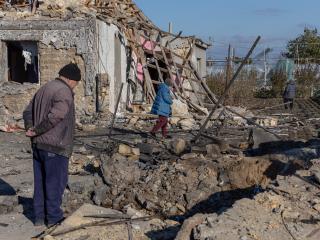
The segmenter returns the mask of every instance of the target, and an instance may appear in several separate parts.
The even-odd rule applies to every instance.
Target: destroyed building
[[[204,80],[207,43],[193,37],[185,37],[161,30],[150,21],[131,0],[50,0],[44,1],[0,0],[0,164],[0,239],[50,239],[63,240],[67,239],[112,240],[126,239],[185,240],[190,239],[205,240],[306,239],[315,240],[320,238],[319,220],[320,206],[320,142],[316,137],[320,116],[320,106],[311,99],[297,99],[293,112],[285,111],[280,99],[249,99],[255,105],[249,109],[242,107],[226,106],[223,100],[259,41],[259,36],[217,101]],[[78,121],[83,120],[85,124],[77,124],[74,151],[69,163],[68,186],[64,193],[62,208],[67,218],[62,224],[45,230],[41,233],[32,224],[32,196],[33,192],[32,149],[24,132],[8,133],[22,127],[21,114],[25,106],[39,87],[54,78],[61,67],[72,61],[80,65],[84,76],[82,84],[77,90]],[[155,117],[148,114],[158,86],[168,74],[173,81],[174,100],[170,122],[170,139],[152,138],[148,133]],[[124,118],[108,126],[84,120],[84,116],[94,118],[97,111],[106,121],[111,118],[104,113],[117,113]],[[120,108],[115,110],[120,97]],[[83,128],[90,125],[96,128]]]
[[[80,66],[83,74],[83,82],[76,92],[76,98],[77,114],[91,116],[97,112],[115,112],[115,105],[123,82],[123,86],[118,113],[123,113],[126,109],[133,110],[135,105],[151,104],[155,95],[157,86],[163,80],[162,73],[169,73],[171,78],[175,80],[175,87],[180,99],[183,98],[185,102],[192,100],[189,105],[198,110],[207,94],[200,86],[206,74],[206,49],[210,46],[199,39],[172,34],[159,29],[148,19],[132,1],[121,1],[121,3],[114,1],[38,1],[38,8],[35,4],[33,12],[28,1],[0,1],[0,79],[1,87],[0,96],[2,100],[0,125],[4,128],[9,125],[15,125],[17,121],[21,128],[21,112],[36,90],[45,83],[55,78],[60,68],[66,64],[74,62]],[[195,70],[197,74],[191,74]]]

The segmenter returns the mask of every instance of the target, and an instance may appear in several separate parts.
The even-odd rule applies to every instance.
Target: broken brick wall
[[[85,75],[85,65],[84,61],[81,56],[77,55],[75,48],[67,49],[56,49],[52,46],[47,46],[43,44],[39,44],[39,67],[40,71],[41,85],[42,85],[56,78],[60,69],[65,65],[71,62],[75,62],[79,67],[81,69],[82,75]],[[84,96],[85,88],[85,82],[82,80],[75,90],[75,99],[76,109],[77,115],[82,115],[86,113],[91,113],[95,112],[95,104],[93,96]]]
[[[0,58],[1,62],[0,67],[0,124],[3,129],[7,124],[22,126],[22,114],[23,110],[39,87],[49,81],[57,77],[59,70],[66,64],[72,62],[76,62],[81,68],[83,75],[83,80],[76,90],[76,100],[78,119],[83,114],[89,115],[95,113],[95,90],[96,64],[95,21],[89,18],[87,21],[83,20],[62,21],[56,20],[39,20],[35,21],[29,20],[18,20],[14,21],[10,20],[0,21]],[[36,42],[38,46],[39,70],[40,80],[40,84],[32,84],[28,83],[22,84],[8,81],[8,55],[7,42],[12,42],[14,41],[29,41]]]

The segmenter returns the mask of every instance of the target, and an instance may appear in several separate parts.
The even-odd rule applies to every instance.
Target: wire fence
[[[252,78],[252,72],[254,72],[256,87],[259,88],[264,87],[271,84],[270,78],[277,67],[279,61],[285,59],[283,53],[287,51],[287,45],[283,44],[270,47],[265,44],[259,44],[253,53],[248,63],[243,70],[244,73],[250,73],[250,77]],[[218,45],[220,49],[228,49],[230,45],[222,42],[213,42],[213,47],[209,51],[209,57],[207,61],[207,74],[211,79],[224,78],[227,74],[227,69],[230,69],[231,73],[234,73],[238,67],[242,58],[250,48],[250,43],[238,43],[232,48],[229,61],[226,51],[222,54],[221,52],[217,54],[213,51]],[[306,54],[302,51],[307,51],[305,47],[303,50],[297,51],[292,59],[295,63],[294,74],[296,79],[300,80],[300,83],[312,85],[312,93],[320,88],[320,62],[320,43],[297,43],[296,46],[308,45],[315,46],[319,46],[319,56],[313,57],[300,57]],[[309,78],[313,78],[310,80],[306,80]]]

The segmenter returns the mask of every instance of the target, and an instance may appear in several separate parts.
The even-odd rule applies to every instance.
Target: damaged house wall
[[[95,36],[95,19],[81,20],[74,20],[64,21],[54,19],[56,20],[32,20],[0,21],[0,39],[2,42],[13,41],[35,41],[43,44],[47,46],[52,46],[56,49],[65,49],[76,48],[76,54],[82,56],[83,59],[86,66],[86,69],[84,77],[85,81],[85,95],[92,95],[94,87],[94,81],[96,73],[95,66],[96,61]],[[5,74],[2,68],[0,74]]]
[[[206,64],[207,50],[209,46],[209,45],[197,39],[196,40],[192,53],[191,60],[196,67],[198,72],[202,78],[206,77],[207,74],[206,69]],[[167,41],[169,41],[172,49],[173,50],[180,55],[186,57],[188,54],[190,50],[190,38],[185,37],[177,38],[173,39],[173,36],[169,36],[169,37],[162,39],[166,41],[164,41],[164,46]],[[179,61],[176,57],[175,60]]]
[[[195,67],[201,78],[204,79],[207,75],[207,68],[206,64],[207,54],[207,50],[209,47],[209,45],[198,39],[191,38],[185,37],[174,38],[173,36],[169,36],[163,39],[163,45],[166,45],[167,42],[169,42],[171,47],[174,52],[186,58],[187,58],[192,50],[190,58],[192,63]],[[200,93],[201,93],[201,86],[192,81],[184,81],[183,87],[190,90],[186,93],[192,101],[197,102],[197,96],[192,92],[192,88]],[[180,64],[183,64],[183,60],[178,57],[175,57],[175,61]],[[199,94],[199,96],[203,101],[205,98],[205,94]],[[192,41],[196,41],[193,44]],[[187,77],[192,77],[191,75]],[[193,48],[191,49],[192,44]]]
[[[196,44],[196,48],[195,46],[194,51],[192,58],[193,63],[194,63],[196,67],[197,65],[197,69],[202,78],[205,78],[207,75],[206,63],[207,55],[207,50],[208,46],[200,45]]]
[[[3,99],[1,102],[10,103],[1,107],[7,110],[9,114],[15,113],[20,116],[13,117],[20,120],[19,128],[22,126],[22,111],[31,98],[33,93],[42,85],[56,77],[59,70],[66,64],[73,62],[78,64],[83,74],[83,82],[76,89],[76,104],[78,117],[85,114],[90,115],[96,111],[96,107],[97,93],[99,98],[100,110],[114,112],[114,107],[118,94],[120,88],[121,82],[126,83],[126,75],[127,61],[125,44],[123,39],[117,44],[117,40],[121,34],[116,26],[99,21],[94,18],[64,21],[55,19],[53,20],[19,20],[15,21],[7,20],[0,21],[0,59],[2,64],[0,66],[0,86],[7,85],[1,98],[8,98],[13,91],[12,88],[17,88],[17,84],[8,81],[8,42],[15,42],[19,43],[26,42],[31,42],[36,43],[38,53],[39,65],[39,84],[20,84],[18,93],[14,92],[14,99],[9,101]],[[124,111],[126,98],[124,93],[122,96],[119,112]],[[96,77],[100,75],[101,84],[105,87],[96,89]],[[15,98],[24,100],[19,108],[16,108]],[[27,90],[31,88],[35,90],[31,93]],[[122,92],[126,93],[126,84]],[[2,122],[8,122],[7,119]]]
[[[0,68],[0,82],[7,85],[12,83],[8,83],[8,62],[6,46],[8,42],[14,42],[27,41],[36,42],[38,47],[40,86],[56,77],[59,70],[66,64],[72,62],[76,62],[80,67],[82,71],[84,81],[76,91],[76,102],[78,113],[81,114],[93,111],[93,95],[94,83],[96,72],[95,68],[96,64],[95,35],[95,20],[86,21],[82,20],[67,21],[51,20],[40,20],[34,21],[22,20],[10,21],[0,21],[0,37],[2,48],[0,57],[2,61]],[[31,98],[28,94],[22,91],[18,98],[23,100],[25,106]],[[4,106],[11,112],[17,112],[22,113],[23,108],[15,109],[11,106]],[[39,88],[39,84],[35,84],[34,88]],[[10,94],[10,88],[7,93]],[[24,84],[19,88],[23,88]],[[15,88],[14,84],[11,88]]]
[[[43,4],[38,10],[36,15],[24,14],[20,11],[6,11],[0,23],[0,41],[2,45],[0,56],[3,63],[0,67],[0,83],[13,84],[8,82],[7,46],[9,42],[20,41],[31,41],[33,46],[37,46],[39,69],[40,83],[31,86],[37,88],[48,81],[54,79],[62,66],[72,61],[77,63],[82,70],[84,80],[82,86],[77,88],[76,101],[78,115],[85,115],[87,120],[94,119],[94,112],[114,113],[115,107],[122,83],[123,87],[118,114],[122,115],[127,108],[133,111],[136,105],[151,105],[156,94],[157,86],[161,81],[161,74],[169,72],[172,78],[179,77],[178,71],[182,72],[181,82],[176,81],[179,94],[183,94],[182,99],[187,102],[190,108],[203,114],[207,113],[193,103],[194,100],[202,106],[202,102],[209,92],[201,80],[206,74],[205,60],[207,45],[200,40],[193,37],[184,37],[163,32],[148,20],[136,6],[129,0],[124,2],[113,4],[109,2],[92,4],[94,11],[89,14],[88,5],[71,8],[66,5],[60,6]],[[170,40],[173,46],[172,50],[162,43],[158,40]],[[154,65],[156,57],[161,67]],[[118,15],[120,10],[123,17],[119,18]],[[24,97],[26,103],[31,99]],[[191,60],[193,66],[187,66]],[[187,54],[192,48],[192,55]],[[202,72],[195,74],[194,72],[199,70]],[[197,95],[203,95],[203,100]]]
[[[109,98],[99,103],[112,113],[114,113],[116,103],[119,93],[122,82],[124,85],[121,97],[120,104],[118,111],[120,113],[125,111],[126,103],[127,81],[127,75],[126,71],[127,67],[126,44],[124,37],[116,26],[111,24],[108,24],[99,20],[97,22],[97,34],[98,56],[99,61],[98,66],[98,72],[102,75],[107,75],[106,77],[108,80],[109,85],[108,92]],[[109,99],[109,104],[105,104],[103,103]]]

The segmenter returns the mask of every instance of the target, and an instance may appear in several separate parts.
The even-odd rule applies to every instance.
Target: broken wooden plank
[[[180,95],[181,96],[181,93],[181,92],[178,86],[177,86],[170,68],[169,62],[167,58],[166,54],[162,46],[160,46],[163,57],[165,61],[166,66],[170,77],[171,82],[178,93],[178,95],[175,93],[174,94],[179,100],[179,98],[182,99],[179,96]]]
[[[115,109],[111,123],[109,133],[109,135],[111,135],[114,125],[115,120],[119,105],[121,98],[122,93],[124,85],[124,83],[122,83],[120,89],[116,104]]]
[[[196,78],[206,92],[207,92],[208,96],[212,103],[216,103],[217,101],[216,96],[213,94],[208,86],[203,80],[191,61],[189,61],[189,64],[192,70],[193,70],[192,73]]]
[[[130,216],[126,214],[98,214],[94,215],[86,215],[83,217],[88,218],[101,218],[116,219],[131,219],[131,216]]]
[[[225,91],[222,95],[217,102],[215,106],[211,111],[209,115],[201,127],[198,134],[197,135],[194,139],[195,142],[199,139],[201,135],[206,128],[206,127],[212,116],[218,107],[220,107],[226,95],[229,91],[231,87],[237,78],[239,74],[249,58],[256,47],[261,38],[262,37],[258,36],[253,45],[247,54],[245,58],[242,62],[237,71],[231,80],[228,84]],[[196,70],[195,73],[196,74],[197,74]]]
[[[68,233],[80,230],[85,228],[99,226],[108,226],[125,224],[129,221],[130,222],[149,221],[155,218],[155,216],[149,216],[147,217],[136,218],[128,220],[111,221],[110,223],[110,220],[104,220],[92,222],[90,223],[82,224],[78,226],[56,232],[51,233],[50,235],[54,237],[56,236],[60,236]]]
[[[144,51],[141,45],[139,43],[139,48],[137,54],[140,59],[143,66],[143,70],[145,78],[145,83],[147,87],[148,94],[150,94],[152,100],[154,100],[156,95],[155,89],[154,88],[152,84],[151,77],[148,69],[147,68],[147,61],[145,56]],[[137,29],[134,29],[133,31],[136,41],[140,43],[140,36]]]
[[[181,75],[177,66],[175,62],[175,60],[173,56],[172,55],[172,50],[170,42],[166,42],[168,43],[169,53],[173,63],[173,65],[176,70],[176,75],[178,79],[181,84],[182,87],[183,83],[182,80]],[[191,81],[189,81],[189,82],[191,86],[194,91],[194,93],[201,107],[203,107],[203,101],[202,103],[201,99],[196,92],[195,87]],[[181,87],[182,91],[186,96],[186,94],[183,87],[182,88]]]

